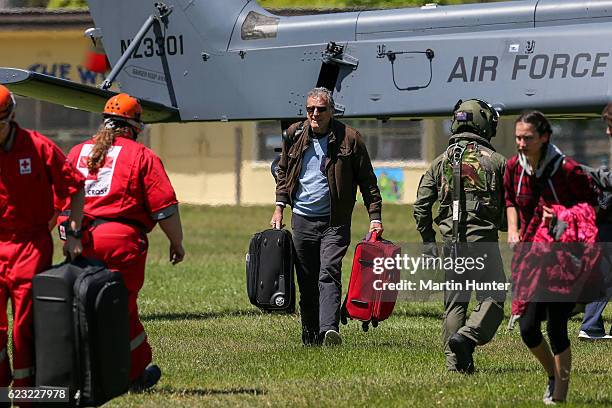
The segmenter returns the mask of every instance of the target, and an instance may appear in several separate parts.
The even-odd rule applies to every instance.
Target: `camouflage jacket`
[[[458,143],[466,148],[466,152],[463,156],[461,175],[459,238],[460,242],[475,242],[479,241],[494,242],[498,241],[498,230],[505,228],[505,216],[503,178],[507,160],[495,150],[488,140],[471,133],[461,133],[450,138],[449,146]],[[444,241],[449,242],[452,238],[452,191],[453,185],[452,168],[445,152],[435,159],[420,181],[414,206],[414,215],[418,230],[425,242],[435,242],[434,222],[438,225]],[[432,213],[436,200],[441,204],[435,221]]]

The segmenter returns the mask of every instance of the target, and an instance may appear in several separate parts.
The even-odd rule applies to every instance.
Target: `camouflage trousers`
[[[501,255],[497,243],[475,243],[459,249],[458,256],[467,257],[465,256],[482,257],[484,261],[484,267],[481,271],[475,270],[459,274],[454,271],[446,271],[446,282],[453,281],[456,290],[446,290],[444,298],[445,309],[443,321],[442,336],[447,369],[454,370],[457,362],[455,354],[449,349],[448,340],[453,334],[458,333],[473,341],[477,345],[483,345],[489,342],[494,336],[503,318],[503,310],[506,294],[506,290],[490,290],[491,282],[498,288],[506,282]],[[477,302],[468,319],[467,313],[472,292],[476,293]],[[487,287],[480,290],[479,287]]]

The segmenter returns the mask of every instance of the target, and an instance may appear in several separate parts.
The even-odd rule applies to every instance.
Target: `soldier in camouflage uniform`
[[[476,345],[484,345],[492,339],[503,317],[504,290],[476,290],[477,305],[467,320],[467,312],[471,291],[466,289],[466,282],[494,282],[501,288],[506,282],[498,243],[498,233],[505,221],[503,182],[506,159],[495,151],[489,140],[495,135],[499,115],[488,103],[473,99],[464,102],[460,100],[455,107],[451,129],[452,133],[447,151],[436,158],[421,179],[414,208],[415,220],[427,252],[437,257],[435,233],[433,226],[432,208],[437,200],[440,204],[439,212],[435,220],[443,239],[444,257],[451,256],[455,259],[471,257],[484,259],[484,268],[475,268],[461,273],[457,270],[445,270],[446,282],[462,283],[461,290],[445,290],[445,309],[443,327],[443,342],[448,370],[471,373],[475,370],[472,355]]]

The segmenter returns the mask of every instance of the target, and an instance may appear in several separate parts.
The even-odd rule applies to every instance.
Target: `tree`
[[[84,8],[88,8],[88,4],[87,4],[86,0],[49,0],[47,7],[48,9],[69,8],[67,9]]]

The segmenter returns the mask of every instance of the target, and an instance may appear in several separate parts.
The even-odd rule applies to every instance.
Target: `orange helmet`
[[[13,96],[9,89],[2,85],[0,85],[0,119],[3,119],[11,114],[13,110],[15,105],[15,101]]]
[[[122,118],[139,122],[141,121],[142,108],[138,100],[125,93],[121,93],[110,98],[105,105],[103,113],[105,115]]]

